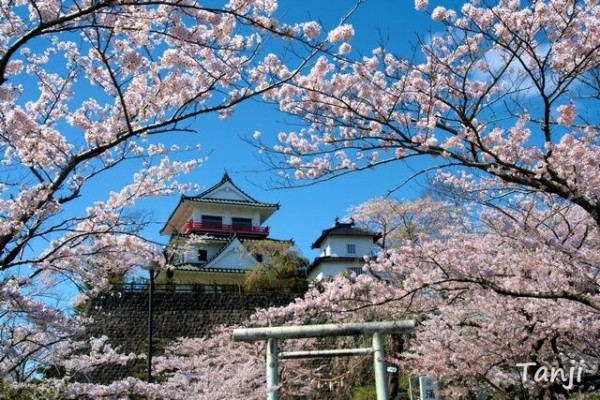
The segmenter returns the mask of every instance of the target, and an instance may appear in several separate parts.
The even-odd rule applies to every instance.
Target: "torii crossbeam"
[[[267,381],[267,400],[279,400],[278,379],[278,359],[332,357],[373,354],[377,396],[377,400],[388,400],[387,375],[384,359],[384,352],[382,334],[398,332],[414,329],[415,323],[411,320],[369,322],[311,325],[252,328],[242,328],[233,330],[233,340],[250,342],[263,340],[267,341],[266,369]],[[368,348],[320,350],[287,352],[279,353],[277,343],[278,339],[293,339],[361,335],[364,334],[373,334],[373,346]]]

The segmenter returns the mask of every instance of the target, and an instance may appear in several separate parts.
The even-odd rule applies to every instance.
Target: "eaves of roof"
[[[223,235],[207,234],[208,235],[191,232],[189,233],[173,233],[170,238],[172,240],[176,238],[182,238],[187,239],[193,236],[199,236],[207,242],[229,242],[230,240],[231,233]]]
[[[279,204],[277,203],[272,204],[259,202],[247,193],[234,183],[226,171],[221,180],[217,183],[203,192],[195,196],[182,196],[183,198],[196,201],[207,201],[209,200],[219,202],[230,202],[235,204],[244,203],[255,205],[259,205],[269,207],[275,207],[279,208]],[[225,201],[223,200],[205,199],[205,197],[218,188],[227,182],[231,184],[237,190],[252,201],[243,201],[227,200]]]
[[[161,235],[163,235],[169,224],[169,223],[175,214],[176,212],[183,202],[183,196],[181,196],[178,203],[169,216],[166,221],[165,225],[161,228],[160,233]]]
[[[214,273],[237,274],[245,274],[248,270],[241,269],[225,268],[207,267],[203,267],[204,264],[185,263],[187,264],[182,264],[175,267],[175,271],[195,272],[202,273]]]
[[[355,228],[349,224],[337,224],[334,227],[323,230],[319,237],[311,246],[312,250],[313,249],[319,248],[321,244],[327,237],[332,236],[350,236],[371,237],[374,244],[381,238],[381,234],[376,233],[361,229]]]
[[[240,206],[244,206],[259,207],[279,209],[280,205],[279,203],[263,203],[255,201],[234,200],[230,199],[221,199],[203,198],[188,196],[183,195],[181,200],[191,201],[201,203],[222,204]]]
[[[318,266],[320,263],[325,262],[341,263],[354,262],[365,262],[364,257],[348,257],[326,256],[321,256],[323,257],[318,257],[313,260],[308,266],[306,272],[308,273]]]
[[[284,239],[262,238],[246,238],[237,236],[241,243],[257,243],[267,241],[271,242],[284,243],[294,244],[294,239]],[[207,235],[199,235],[207,242],[221,242],[227,244],[231,241],[231,236],[237,234],[233,233],[232,234],[222,235],[221,236],[213,234]],[[178,238],[186,239],[192,236],[198,234],[192,233],[175,233],[171,235],[170,240]]]
[[[224,174],[221,181],[211,187],[198,195],[194,196],[181,195],[178,203],[169,216],[166,223],[160,231],[163,235],[169,223],[181,205],[186,200],[208,204],[208,203],[226,205],[242,206],[266,208],[277,210],[281,207],[279,203],[266,203],[260,202],[249,195],[235,184],[226,172]],[[218,188],[228,181],[233,186],[241,193],[251,201],[222,199],[211,199],[203,198]]]

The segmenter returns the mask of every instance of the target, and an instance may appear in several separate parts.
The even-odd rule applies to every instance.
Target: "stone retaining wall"
[[[211,330],[220,325],[242,324],[256,309],[288,304],[303,294],[284,292],[262,293],[206,293],[184,292],[155,292],[153,302],[153,343],[159,348],[170,341],[179,337],[201,337],[209,334]],[[146,353],[147,343],[148,292],[116,292],[105,294],[90,302],[89,313],[94,321],[88,328],[88,335],[97,337],[107,335],[112,346],[118,346],[123,353]],[[78,379],[100,383],[107,383],[144,372],[143,362],[123,367],[110,365]]]

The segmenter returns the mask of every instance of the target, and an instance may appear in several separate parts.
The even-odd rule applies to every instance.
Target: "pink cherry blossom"
[[[344,24],[337,27],[329,32],[327,36],[328,41],[332,43],[336,43],[340,41],[349,42],[353,38],[354,34],[354,30],[352,26],[348,24]]]
[[[423,11],[427,9],[428,5],[428,0],[415,0],[415,9],[419,11]]]
[[[90,352],[82,354],[83,345],[70,340],[78,334],[84,321],[71,315],[69,305],[80,305],[150,259],[163,263],[159,245],[143,239],[151,217],[134,209],[139,202],[149,198],[177,194],[193,190],[195,186],[178,181],[202,165],[205,158],[194,149],[185,149],[160,143],[176,141],[176,133],[189,130],[189,119],[212,113],[226,118],[237,104],[265,92],[287,80],[318,49],[305,39],[317,39],[322,30],[318,24],[309,22],[287,25],[274,17],[278,4],[277,0],[231,1],[222,8],[210,8],[195,0],[170,3],[90,2],[68,3],[52,0],[30,3],[20,1],[0,3],[0,142],[2,158],[0,185],[0,381],[20,384],[36,375],[37,367],[62,362],[65,369],[82,371],[104,360],[125,362],[129,357],[92,340]],[[145,386],[132,379],[104,388],[90,387],[87,395],[106,393],[119,397],[121,390],[159,397],[160,386]],[[284,47],[294,40],[302,44],[306,52],[293,51],[298,57],[288,59],[289,67],[263,47],[266,35],[272,43],[280,38]],[[74,301],[63,294],[79,291]],[[340,30],[341,37],[349,39],[348,29]],[[79,393],[75,385],[68,390]]]
[[[410,341],[404,343],[404,352],[393,355],[392,360],[414,376],[428,374],[444,383],[444,390],[448,395],[463,396],[471,391],[510,392],[521,385],[521,375],[515,364],[534,359],[543,365],[570,364],[570,359],[583,360],[588,367],[577,387],[583,389],[598,374],[598,322],[596,317],[600,304],[592,276],[597,276],[597,263],[600,256],[596,245],[599,233],[597,225],[580,207],[568,204],[551,195],[517,197],[503,211],[491,206],[473,214],[448,207],[440,220],[439,205],[429,200],[404,204],[377,199],[352,210],[367,226],[383,228],[387,238],[395,237],[397,228],[408,235],[389,241],[378,258],[368,261],[365,267],[373,276],[343,277],[320,283],[304,297],[285,307],[261,311],[255,317],[255,321],[283,321],[305,323],[325,316],[332,321],[409,317],[418,320],[418,326]],[[530,394],[560,393],[560,382],[541,387],[530,382],[520,389]],[[412,227],[420,228],[420,224],[406,224],[414,214],[422,221],[432,220],[431,229],[411,235]],[[476,223],[470,221],[475,215],[480,219]]]
[[[544,365],[565,365],[582,360],[589,364],[588,375],[577,388],[586,391],[598,374],[597,315],[600,305],[598,295],[598,247],[600,220],[600,141],[598,117],[589,112],[596,104],[599,88],[595,73],[600,59],[598,5],[591,1],[554,0],[533,2],[505,1],[490,3],[471,1],[456,9],[436,7],[431,16],[439,25],[410,52],[394,55],[377,48],[368,56],[353,60],[322,56],[314,68],[299,74],[266,97],[310,126],[316,134],[292,141],[284,132],[270,146],[265,137],[261,145],[273,152],[269,155],[299,174],[280,171],[287,185],[296,183],[292,180],[326,180],[353,170],[371,169],[390,162],[411,175],[416,171],[404,162],[408,159],[436,157],[433,165],[440,170],[431,178],[435,189],[469,208],[427,236],[427,231],[408,240],[394,240],[378,258],[365,265],[378,280],[360,276],[326,281],[303,299],[283,309],[269,310],[265,319],[301,322],[324,315],[331,319],[413,316],[421,322],[411,343],[405,343],[406,354],[397,354],[397,362],[417,375],[430,374],[442,380],[449,395],[464,396],[481,391],[536,396],[563,396],[565,389],[556,382],[545,385],[521,381],[516,364],[533,360]],[[422,11],[429,7],[426,1],[415,1],[415,8]]]

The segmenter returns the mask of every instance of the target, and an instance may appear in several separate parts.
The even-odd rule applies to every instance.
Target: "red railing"
[[[188,220],[182,229],[184,234],[197,232],[208,233],[208,232],[215,233],[235,233],[248,234],[260,236],[269,236],[269,228],[267,227],[242,225],[235,225],[215,223],[203,223],[198,221]]]

